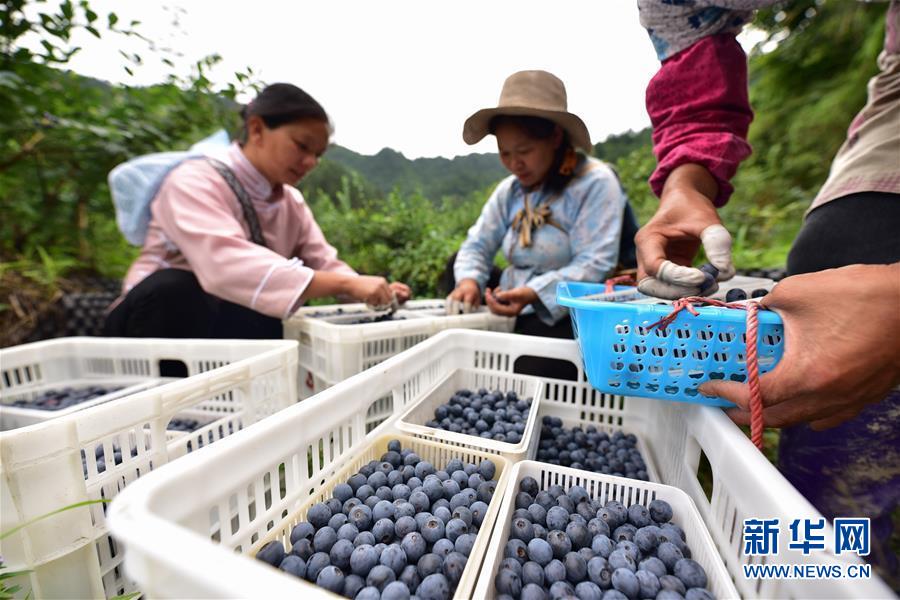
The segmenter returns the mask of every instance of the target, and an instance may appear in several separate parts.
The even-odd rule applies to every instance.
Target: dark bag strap
[[[219,160],[209,157],[204,157],[207,161],[223,178],[235,194],[241,206],[242,212],[250,230],[251,239],[254,243],[266,247],[256,212],[252,205],[252,202],[248,194],[229,167]]]

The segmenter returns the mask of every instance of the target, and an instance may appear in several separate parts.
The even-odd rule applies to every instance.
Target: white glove
[[[699,269],[677,265],[666,259],[661,265],[655,277],[645,277],[638,284],[638,290],[642,293],[659,298],[672,299],[703,294],[710,295],[718,289],[718,284],[704,287],[706,274]],[[717,224],[705,228],[701,234],[701,241],[710,264],[717,268],[719,273],[716,279],[721,282],[731,279],[735,273],[731,257],[732,238],[724,226]]]
[[[455,315],[472,313],[475,309],[471,302],[461,302],[452,298],[449,294],[445,301],[445,313],[448,315]]]
[[[390,303],[382,305],[375,305],[367,303],[366,306],[369,310],[380,312],[390,310],[392,313],[397,311],[399,308],[399,302],[397,297],[396,292],[392,292],[392,298]]]

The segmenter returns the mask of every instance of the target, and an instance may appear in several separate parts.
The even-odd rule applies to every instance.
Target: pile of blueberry
[[[17,407],[53,411],[65,409],[70,407],[122,389],[122,387],[108,387],[97,385],[93,385],[83,388],[77,388],[69,387],[47,390],[30,400],[21,399],[14,401],[11,405]]]
[[[668,502],[658,499],[645,506],[637,503],[627,508],[616,500],[603,503],[591,498],[582,486],[573,486],[567,491],[557,484],[542,492],[534,478],[524,477],[520,483],[503,559],[493,582],[500,599],[532,600],[575,597],[585,600],[632,600],[648,598],[659,600],[710,600],[715,597],[706,589],[708,578],[703,568],[693,560],[682,529],[671,522],[673,511]]]
[[[624,434],[621,430],[610,434],[599,430],[594,426],[565,428],[560,418],[545,415],[542,419],[541,434],[537,456],[538,461],[579,469],[622,477],[649,481],[646,464],[637,447],[637,438],[632,434]]]
[[[255,558],[345,597],[358,600],[407,600],[414,596],[421,600],[445,600],[453,596],[495,490],[495,464],[487,459],[476,465],[452,458],[441,471],[409,449],[402,449],[399,440],[391,440],[380,461],[371,461],[345,482],[335,486],[332,498],[309,508],[305,520],[293,527],[290,535],[291,549],[287,554],[281,541],[270,542],[260,549]]]
[[[732,288],[727,291],[725,298],[726,302],[734,302],[748,299],[748,294],[744,289],[738,288]],[[754,298],[759,298],[768,294],[768,290],[760,288],[752,290],[749,297]]]
[[[190,432],[194,431],[200,427],[200,423],[195,419],[184,419],[176,417],[172,419],[166,427],[167,430],[176,431]]]
[[[98,444],[95,449],[95,459],[98,473],[103,473],[106,469],[106,459],[103,446],[102,444]],[[123,460],[121,448],[118,444],[113,444],[113,457],[115,466],[121,464]],[[88,474],[86,459],[86,454],[82,451],[82,464],[84,477],[87,478]],[[137,456],[137,448],[131,448],[130,453],[132,458]]]
[[[504,392],[500,391],[489,392],[482,387],[476,392],[466,389],[457,390],[447,403],[442,404],[435,409],[434,418],[424,424],[430,427],[515,444],[520,442],[526,429],[532,398],[520,399],[515,391]]]
[[[366,324],[382,322],[406,320],[406,317],[401,315],[397,315],[393,313],[387,313],[376,316],[369,316],[347,321],[334,322],[338,325],[347,325]]]

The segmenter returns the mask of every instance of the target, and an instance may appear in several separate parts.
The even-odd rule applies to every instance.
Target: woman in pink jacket
[[[314,168],[325,151],[332,131],[328,115],[317,101],[294,85],[281,83],[266,87],[243,111],[244,129],[241,142],[236,142],[211,160],[186,160],[168,175],[151,205],[152,216],[141,254],[130,268],[124,282],[124,295],[107,318],[106,335],[139,337],[254,338],[282,338],[281,322],[310,298],[339,295],[375,305],[390,304],[394,295],[401,303],[410,297],[410,289],[402,283],[388,283],[384,278],[360,275],[336,257],[338,253],[327,241],[295,184]]]

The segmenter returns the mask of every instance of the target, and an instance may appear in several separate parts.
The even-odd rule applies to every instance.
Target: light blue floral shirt
[[[606,164],[589,157],[590,165],[581,166],[582,174],[571,181],[561,193],[551,195],[541,189],[529,192],[529,203],[536,209],[549,201],[553,218],[565,231],[547,223],[532,232],[532,245],[525,249],[520,245],[517,232],[512,229],[513,218],[524,206],[525,192],[515,176],[509,176],[500,183],[487,201],[477,222],[469,229],[467,238],[460,248],[454,266],[454,274],[457,282],[467,278],[476,280],[483,292],[496,252],[501,248],[509,264],[502,274],[499,287],[506,290],[523,286],[533,288],[540,300],[524,309],[522,314],[535,312],[544,323],[552,325],[565,316],[567,310],[556,303],[556,286],[561,281],[602,282],[617,264],[626,197],[613,171]]]

